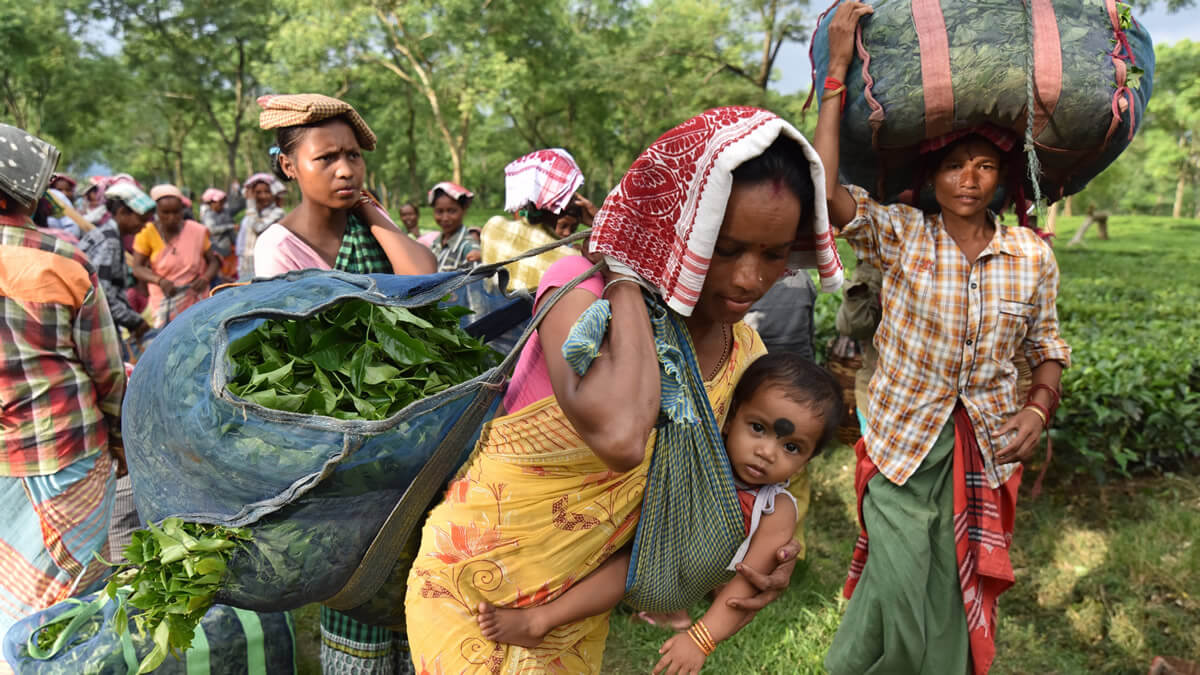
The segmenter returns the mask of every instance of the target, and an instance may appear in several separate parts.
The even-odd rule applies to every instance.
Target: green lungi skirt
[[[869,555],[826,659],[826,666],[831,674],[902,674],[959,675],[969,672],[969,640],[957,564],[954,528],[954,423],[950,420],[943,429],[927,457],[905,485],[896,485],[880,473],[871,478],[862,501],[862,515],[869,542]]]

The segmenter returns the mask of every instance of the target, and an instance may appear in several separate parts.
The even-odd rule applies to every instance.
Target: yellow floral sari
[[[406,610],[413,662],[420,673],[599,673],[608,629],[607,613],[553,629],[536,649],[488,642],[475,621],[480,600],[502,607],[529,607],[551,601],[633,539],[655,440],[651,437],[643,463],[627,473],[611,472],[581,440],[552,396],[516,412],[493,420],[483,432],[475,454],[450,485],[443,502],[432,511],[422,531],[421,546],[408,580]],[[734,326],[734,343],[728,362],[706,388],[718,425],[724,422],[736,383],[748,365],[766,350],[757,334],[742,322]]]

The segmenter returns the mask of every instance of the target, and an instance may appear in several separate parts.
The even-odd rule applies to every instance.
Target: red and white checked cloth
[[[609,194],[596,217],[589,250],[606,254],[611,265],[628,268],[659,288],[669,307],[689,317],[699,297],[732,188],[732,170],[762,153],[782,134],[798,142],[807,157],[815,190],[813,231],[794,242],[788,269],[818,268],[822,291],[833,292],[841,287],[844,271],[829,227],[825,191],[824,169],[815,151],[793,126],[769,111],[750,107],[725,107],[709,110],[666,132],[639,156],[616,188]]]
[[[473,192],[458,184],[448,181],[442,181],[433,186],[428,192],[428,201],[430,206],[433,206],[436,194],[439,190],[443,192],[455,201],[459,201],[465,197],[468,200],[472,200],[474,196]]]
[[[537,209],[561,213],[568,205],[575,192],[584,182],[584,177],[573,157],[565,149],[556,148],[535,151],[513,161],[505,167],[505,211],[514,213],[530,205]]]

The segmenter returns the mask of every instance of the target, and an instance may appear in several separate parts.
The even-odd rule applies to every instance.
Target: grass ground
[[[1024,491],[1018,509],[1013,554],[1018,583],[1002,599],[995,673],[1145,673],[1154,654],[1200,659],[1200,545],[1192,541],[1200,528],[1200,464],[1193,463],[1179,471],[1099,484],[1076,475],[1068,466],[1052,465],[1044,493],[1035,501]],[[840,448],[813,462],[813,505],[809,516],[808,559],[785,594],[713,654],[705,671],[716,673],[818,673],[841,616],[840,590],[857,528],[854,515],[853,464],[849,449]],[[1110,220],[1110,241],[1097,241],[1094,230],[1081,248],[1064,246],[1082,219],[1060,218],[1057,252],[1063,276],[1060,306],[1072,307],[1072,295],[1105,286],[1140,286],[1142,306],[1127,307],[1131,319],[1163,301],[1163,278],[1200,283],[1200,222],[1126,216]],[[615,612],[603,670],[613,673],[648,673],[667,633],[629,620],[627,611]],[[319,673],[315,605],[297,612],[302,673]],[[824,297],[817,315],[831,318],[837,299]],[[1075,344],[1076,355],[1086,354],[1087,344]]]

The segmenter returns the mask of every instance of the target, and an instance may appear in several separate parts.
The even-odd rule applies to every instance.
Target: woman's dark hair
[[[49,198],[44,195],[39,198],[31,215],[31,218],[36,226],[44,228],[49,226],[49,217],[54,213],[54,206]]]
[[[270,166],[272,173],[282,181],[287,182],[293,180],[284,173],[280,164],[280,156],[285,154],[291,156],[295,151],[305,134],[311,129],[326,125],[334,121],[341,121],[353,129],[354,127],[345,116],[339,115],[316,122],[306,124],[277,128],[275,146],[270,149]]]
[[[0,191],[0,214],[9,215],[17,212],[20,207],[19,203],[7,193]]]
[[[442,188],[438,188],[433,191],[433,196],[431,200],[431,206],[440,196],[445,196],[450,198],[455,201],[465,210],[469,207],[473,199],[465,194],[456,199],[453,197]]]
[[[105,202],[105,206],[108,213],[114,216],[116,216],[122,208],[129,209],[128,205],[121,199],[113,197],[108,197]]]
[[[399,206],[399,208],[409,207],[413,208],[416,213],[420,214],[420,208],[418,204],[414,201],[406,201]]]
[[[732,171],[733,184],[752,185],[767,183],[783,184],[800,202],[802,209],[800,223],[807,223],[812,218],[814,211],[815,190],[811,174],[811,164],[799,142],[781,135],[761,154],[744,162]]]
[[[746,370],[736,386],[729,415],[734,415],[740,403],[752,397],[763,386],[778,386],[786,397],[800,405],[808,407],[823,421],[823,430],[812,456],[819,455],[835,435],[844,415],[845,407],[841,385],[828,370],[794,352],[771,352],[754,361]]]

